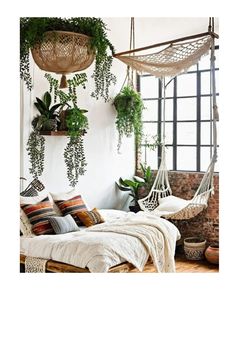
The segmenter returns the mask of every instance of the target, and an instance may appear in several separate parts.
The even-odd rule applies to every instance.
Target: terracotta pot
[[[191,237],[184,239],[184,250],[186,258],[190,260],[201,260],[204,258],[204,254],[206,247],[206,240],[201,239],[196,237]]]
[[[205,252],[205,256],[208,262],[215,264],[219,264],[219,246],[215,245],[211,245],[209,246],[208,246]]]

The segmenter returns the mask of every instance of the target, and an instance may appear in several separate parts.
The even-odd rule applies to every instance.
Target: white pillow
[[[169,197],[161,198],[159,201],[159,206],[155,209],[158,211],[168,212],[173,213],[171,212],[176,212],[184,208],[189,202],[189,201],[173,196],[167,196]]]
[[[105,221],[113,221],[121,218],[128,214],[127,213],[126,211],[111,209],[99,209],[99,212]]]

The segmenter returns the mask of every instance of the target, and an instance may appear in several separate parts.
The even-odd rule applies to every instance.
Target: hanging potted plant
[[[142,136],[142,130],[143,126],[142,121],[142,112],[144,108],[143,102],[140,94],[135,91],[131,86],[125,86],[115,98],[113,103],[116,109],[117,113],[116,122],[116,126],[119,134],[118,147],[118,153],[120,150],[123,136],[130,137],[134,133],[137,145],[140,145]]]
[[[107,102],[109,94],[109,88],[111,84],[115,84],[116,78],[111,72],[112,61],[114,52],[114,47],[108,39],[106,31],[106,26],[100,18],[82,17],[63,18],[59,17],[22,17],[20,20],[20,77],[25,81],[27,88],[31,90],[33,84],[30,72],[30,65],[29,54],[30,50],[35,61],[39,67],[43,70],[62,74],[61,88],[66,86],[65,74],[71,73],[83,70],[90,66],[95,58],[95,67],[93,75],[95,85],[95,89],[91,96],[96,98],[103,97]]]

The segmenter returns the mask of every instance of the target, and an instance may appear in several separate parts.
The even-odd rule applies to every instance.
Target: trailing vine
[[[125,86],[121,91],[115,98],[113,102],[117,112],[116,122],[116,126],[119,134],[118,149],[119,153],[123,136],[130,137],[134,133],[137,146],[139,146],[141,142],[142,136],[143,127],[142,120],[142,112],[144,108],[143,102],[140,94],[135,91],[131,86]]]
[[[28,151],[30,166],[29,171],[33,178],[37,178],[42,175],[44,168],[44,161],[45,143],[45,139],[43,136],[39,135],[39,131],[37,130],[33,130],[30,134],[29,138],[28,139],[27,146],[26,150]]]
[[[97,99],[101,97],[107,102],[109,98],[109,88],[111,84],[115,84],[117,78],[111,72],[113,56],[115,51],[113,46],[107,37],[107,28],[105,23],[100,18],[90,17],[73,17],[69,18],[53,17],[22,17],[20,20],[20,76],[25,82],[28,89],[32,90],[32,79],[30,75],[30,71],[29,50],[37,44],[43,42],[45,32],[55,30],[74,32],[84,34],[91,37],[91,48],[95,53],[95,68],[92,77],[94,79],[95,87],[92,96]]]

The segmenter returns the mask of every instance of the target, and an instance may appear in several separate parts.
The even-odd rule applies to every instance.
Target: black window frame
[[[201,144],[201,124],[207,122],[213,123],[210,119],[201,120],[201,99],[204,97],[209,97],[213,96],[209,93],[205,94],[202,93],[201,78],[202,73],[206,72],[210,72],[210,60],[209,63],[209,69],[199,69],[199,63],[196,64],[196,70],[190,70],[185,73],[180,75],[196,74],[196,95],[182,96],[178,96],[178,75],[173,80],[173,96],[167,97],[166,96],[166,100],[172,99],[173,103],[173,120],[168,120],[168,122],[172,122],[173,126],[173,144],[166,144],[166,147],[173,147],[173,162],[172,167],[170,170],[174,171],[187,172],[204,172],[201,168],[201,148],[206,147],[213,148],[212,142],[209,144]],[[187,147],[196,147],[196,170],[182,170],[178,169],[177,162],[177,148],[182,146]],[[177,127],[178,123],[185,123],[188,122],[192,122],[196,123],[196,144],[177,144]],[[184,99],[187,98],[196,98],[196,120],[178,120],[177,111],[178,99]],[[162,117],[162,104],[163,100],[162,93],[162,84],[160,79],[158,79],[158,84],[157,93],[158,97],[146,98],[148,97],[143,98],[144,105],[145,107],[145,101],[151,101],[153,100],[158,101],[157,114],[157,120],[151,121],[143,120],[143,124],[157,122],[157,130],[160,136],[162,132],[162,126],[163,122]],[[138,75],[137,76],[137,88],[138,92],[141,92],[141,77],[153,77],[149,74]],[[157,148],[157,167],[159,167],[161,160],[161,148],[159,145]],[[137,154],[137,167],[139,164],[141,156],[140,155],[140,150]],[[219,45],[215,46],[215,50],[219,50]],[[215,72],[219,71],[219,67],[215,67]],[[142,142],[141,148],[146,146]],[[215,96],[219,96],[219,92],[217,92]]]

